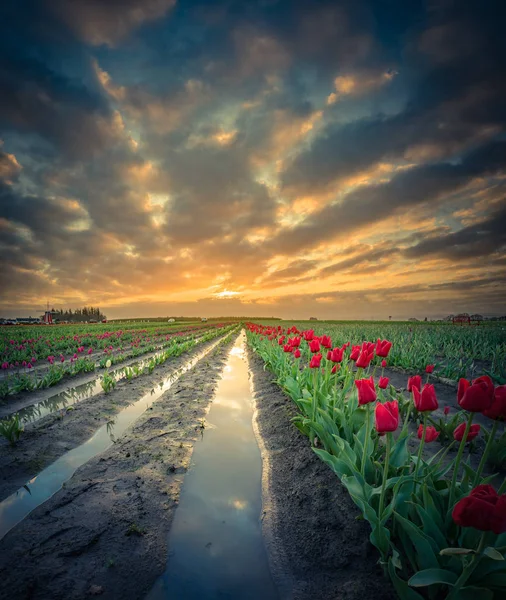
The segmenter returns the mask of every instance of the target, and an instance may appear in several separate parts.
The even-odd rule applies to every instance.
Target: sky
[[[38,315],[48,302],[56,308],[97,305],[111,318],[168,315],[356,319],[434,318],[457,312],[506,314],[506,13],[500,1],[440,0],[290,0],[18,0],[2,3],[0,21],[0,316]]]

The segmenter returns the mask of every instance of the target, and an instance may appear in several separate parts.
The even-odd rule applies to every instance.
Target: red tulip
[[[495,388],[494,395],[494,399],[491,407],[483,411],[483,414],[489,418],[496,420],[506,420],[506,385],[502,385]]]
[[[330,355],[330,357],[328,356],[327,358],[332,361],[332,362],[337,363],[341,362],[343,358],[344,350],[343,348],[335,348],[331,351],[329,351]]]
[[[387,362],[386,360],[382,360],[381,364],[382,368],[385,368],[387,366]]]
[[[435,365],[431,364],[426,366],[425,371],[426,373],[430,374],[434,371]]]
[[[421,392],[419,390],[417,386],[413,386],[412,390],[413,398],[416,409],[420,412],[424,412],[436,410],[438,408],[438,404],[434,387],[432,384],[425,384]]]
[[[380,357],[386,358],[392,346],[392,342],[386,340],[380,341],[382,340],[378,339],[375,347],[376,355]]]
[[[301,354],[301,351],[297,348],[294,352],[293,354],[295,358],[300,358]]]
[[[377,404],[375,410],[375,424],[377,432],[381,435],[385,433],[394,431],[397,429],[399,422],[399,416],[398,401],[389,401],[391,402],[379,403]]]
[[[459,404],[460,402],[468,388],[470,387],[471,383],[467,380],[463,378],[459,379],[457,394],[457,397]]]
[[[312,340],[314,336],[314,330],[312,330],[302,331],[305,341],[309,341],[308,342]]]
[[[463,439],[466,427],[466,423],[462,423],[456,427],[453,433],[454,439],[459,442]],[[470,428],[466,441],[466,444],[476,438],[479,433],[481,428],[479,424],[473,424]]]
[[[287,353],[291,353],[292,351],[292,346],[289,344],[285,344],[283,347],[284,352]]]
[[[483,376],[476,379],[471,383],[464,379],[460,379],[457,395],[459,405],[465,410],[472,412],[482,412],[490,408],[494,400],[494,384],[489,376]]]
[[[92,354],[93,350],[94,349],[90,348],[89,349],[87,353],[88,355]]]
[[[412,391],[413,387],[415,387],[419,389],[420,390],[422,386],[422,380],[420,375],[416,375],[408,378],[407,391]]]
[[[377,397],[373,378],[372,376],[368,379],[355,380],[355,384],[358,390],[358,395],[359,405],[363,405],[375,401]]]
[[[389,378],[387,377],[381,377],[379,378],[378,387],[382,389],[386,389],[388,386],[389,382]]]
[[[339,366],[340,365],[336,364],[332,367],[331,372],[333,374],[335,374],[337,371]]]
[[[310,362],[310,368],[319,368],[322,359],[322,355],[318,353],[313,355]]]
[[[294,347],[298,348],[300,345],[301,341],[301,337],[294,337],[289,339],[289,343],[290,343],[292,347]]]
[[[362,349],[362,350],[359,356],[356,361],[356,366],[360,368],[367,368],[372,360],[374,356],[374,350],[370,351],[367,349]]]
[[[439,437],[440,433],[432,426],[428,426],[426,427],[425,436],[425,442],[428,443],[434,441]],[[422,439],[423,431],[423,425],[420,425],[418,429],[417,435],[420,440]]]
[[[471,491],[470,495],[461,499],[455,506],[452,513],[453,520],[458,525],[462,527],[472,527],[481,531],[491,531],[498,535],[506,532],[506,494],[499,496],[493,487],[489,485],[479,485]]]
[[[320,351],[320,344],[319,340],[315,339],[311,340],[309,343],[310,352],[315,353]]]
[[[360,355],[361,349],[360,345],[356,345],[358,346],[352,346],[352,350],[350,355],[350,359],[353,361],[356,361]]]
[[[332,344],[331,338],[329,336],[323,335],[321,338],[321,345],[326,348],[331,348]]]
[[[445,406],[444,411],[444,415],[446,416],[448,415],[450,411],[450,407],[449,406]]]

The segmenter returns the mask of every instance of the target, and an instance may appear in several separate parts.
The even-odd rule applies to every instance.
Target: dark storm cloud
[[[102,97],[80,83],[54,71],[39,60],[26,57],[8,57],[4,54],[0,59],[0,86],[2,90],[2,100],[0,106],[0,130],[40,136],[56,147],[61,152],[74,159],[83,159],[102,149],[113,141],[115,134],[109,107]]]
[[[170,181],[170,189],[175,191],[173,200],[167,204],[167,222],[166,231],[170,238],[181,244],[188,244],[219,237],[223,235],[245,233],[252,229],[272,224],[274,216],[274,203],[265,186],[253,180],[243,153],[233,145],[223,148],[197,148],[172,154],[165,164]]]
[[[404,254],[409,258],[419,258],[431,255],[439,255],[454,261],[468,261],[481,256],[488,256],[505,248],[506,244],[506,200],[501,208],[493,212],[482,222],[465,227],[455,232],[435,237],[431,236],[414,246],[406,250]]]
[[[134,30],[145,23],[161,18],[176,4],[176,0],[73,0],[69,2],[65,0],[47,0],[48,8],[56,17],[60,18],[84,41],[93,45],[105,44],[111,47],[123,40]]]
[[[380,246],[375,248],[369,248],[366,252],[361,252],[355,256],[326,267],[319,271],[318,276],[325,277],[347,271],[351,269],[355,270],[358,266],[363,273],[365,269],[377,269],[379,264],[383,259],[395,257],[399,253],[399,249],[389,244],[386,248]]]
[[[345,196],[341,203],[328,206],[315,215],[311,216],[300,225],[288,231],[282,232],[270,243],[279,251],[285,253],[309,246],[314,246],[332,238],[346,235],[358,228],[387,218],[397,211],[413,207],[428,202],[435,204],[445,195],[457,190],[476,177],[484,177],[506,170],[506,142],[493,142],[470,153],[457,163],[438,163],[419,166],[397,174],[387,183],[361,187]]]
[[[411,87],[403,109],[393,115],[376,115],[343,125],[332,123],[326,128],[308,149],[301,152],[282,174],[282,182],[285,188],[303,192],[317,190],[350,174],[364,170],[381,161],[402,160],[406,152],[421,145],[428,144],[436,147],[447,156],[472,143],[476,135],[486,127],[497,127],[504,131],[506,120],[506,82],[503,75],[506,68],[506,50],[501,23],[501,10],[496,2],[497,10],[470,2],[446,3],[441,9],[429,12],[426,29],[410,32],[406,61],[399,78]],[[457,50],[447,39],[458,40]]]

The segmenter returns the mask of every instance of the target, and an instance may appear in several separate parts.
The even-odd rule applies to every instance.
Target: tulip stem
[[[314,422],[316,421],[317,405],[317,369],[313,369],[313,386],[314,390],[313,399],[312,421]],[[314,431],[313,434],[313,439],[312,441],[314,446],[316,435],[316,431]]]
[[[392,434],[389,431],[386,435],[386,452],[385,456],[383,476],[379,507],[378,517],[381,522],[384,507],[385,496],[386,488],[386,483],[388,478],[389,464],[390,453],[391,437]]]
[[[451,483],[450,489],[448,509],[450,511],[453,507],[455,492],[455,488],[461,460],[464,450],[467,439],[471,426],[474,416],[472,411],[469,415],[465,430],[459,447],[455,462]]]
[[[473,488],[477,486],[482,472],[491,449],[496,433],[499,424],[498,420],[494,420],[494,423],[491,431],[479,465],[476,474],[473,484]]]
[[[363,446],[363,451],[361,467],[361,473],[365,480],[365,463],[367,454],[367,450],[368,442],[370,434],[370,411],[369,409],[370,403],[367,403],[365,407],[366,415],[366,431],[365,438]]]
[[[416,466],[415,467],[414,478],[415,480],[414,485],[416,490],[416,481],[418,474],[419,468],[422,458],[423,448],[425,443],[427,424],[427,414],[425,411],[423,414],[423,428],[421,441],[419,447]]]
[[[402,431],[403,433],[407,430],[409,423],[409,419],[411,411],[412,405],[411,401],[410,403],[409,401],[408,407],[406,413],[405,421],[404,422]]]
[[[453,600],[458,598],[460,591],[478,565],[483,555],[483,551],[487,544],[488,532],[484,531],[481,536],[477,549],[470,562],[463,570],[460,576],[454,585],[451,590],[446,600]]]

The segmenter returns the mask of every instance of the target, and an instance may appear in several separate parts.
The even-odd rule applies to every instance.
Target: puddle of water
[[[158,580],[148,596],[148,600],[184,599],[189,600],[221,600],[225,599],[244,600],[273,600],[278,598],[270,573],[261,530],[260,516],[262,508],[262,460],[252,426],[253,408],[245,346],[244,332],[231,351],[207,419],[212,426],[205,430],[203,440],[196,443],[192,458],[192,467],[186,474],[180,500],[169,535],[169,557],[166,571]]]
[[[91,438],[84,443],[66,453],[28,482],[24,486],[0,503],[0,539],[17,524],[25,518],[29,513],[56,493],[78,468],[95,456],[103,452],[112,445],[116,437],[122,435],[129,426],[173,385],[181,375],[191,369],[199,360],[210,352],[224,339],[220,338],[209,347],[195,356],[169,377],[164,380],[154,389],[118,413],[113,420],[100,427]]]

